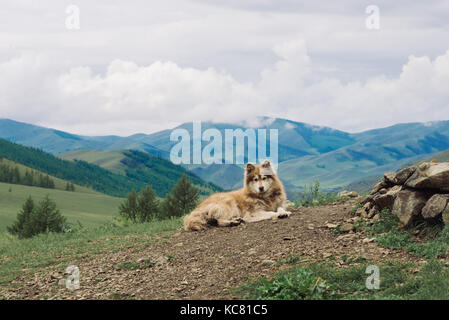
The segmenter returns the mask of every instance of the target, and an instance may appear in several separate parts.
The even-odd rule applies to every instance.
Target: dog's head
[[[245,170],[245,179],[244,183],[249,192],[254,194],[261,195],[268,194],[271,190],[274,185],[276,185],[277,179],[276,173],[270,161],[266,160],[260,165],[255,165],[252,163],[247,163]]]

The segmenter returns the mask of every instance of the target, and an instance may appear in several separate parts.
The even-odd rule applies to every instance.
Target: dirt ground
[[[371,262],[394,260],[407,261],[416,260],[403,251],[393,251],[379,247],[375,242],[369,242],[364,233],[333,234],[325,224],[340,224],[351,217],[349,211],[357,200],[349,200],[343,203],[316,207],[295,209],[289,218],[246,224],[230,228],[214,228],[201,232],[191,232],[179,231],[164,241],[160,241],[139,252],[131,248],[115,253],[93,255],[74,262],[80,269],[80,289],[71,291],[58,283],[58,277],[45,272],[32,278],[18,278],[14,282],[27,284],[9,293],[11,298],[18,297],[26,299],[232,299],[239,298],[232,288],[249,281],[265,276],[271,275],[288,266],[275,263],[284,260],[292,253],[300,258],[299,262],[308,263],[334,257],[333,261],[337,266],[343,264],[342,255],[355,258],[362,256]],[[138,260],[142,265],[151,260],[154,265],[134,270],[121,267],[126,262],[134,263]]]

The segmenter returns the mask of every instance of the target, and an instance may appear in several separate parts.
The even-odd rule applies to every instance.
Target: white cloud
[[[205,70],[181,67],[175,63],[158,61],[146,66],[140,66],[130,61],[115,60],[110,63],[105,74],[94,73],[90,67],[78,67],[63,71],[52,64],[50,59],[28,55],[19,57],[0,64],[0,84],[3,89],[0,106],[0,113],[5,117],[39,123],[66,130],[86,134],[130,134],[138,132],[152,132],[179,123],[195,120],[222,122],[244,122],[249,123],[258,116],[280,117],[345,130],[356,131],[403,122],[447,119],[449,112],[449,51],[435,58],[410,56],[400,75],[395,78],[380,76],[361,82],[342,83],[339,79],[325,77],[311,80],[311,61],[304,40],[296,40],[273,47],[280,59],[272,66],[262,71],[259,80],[254,82],[240,82],[227,73],[210,68]]]

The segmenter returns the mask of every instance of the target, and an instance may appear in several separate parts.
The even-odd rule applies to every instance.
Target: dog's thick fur
[[[251,163],[246,165],[244,177],[244,186],[242,189],[225,193],[218,193],[211,196],[198,205],[196,209],[184,218],[184,228],[188,231],[197,231],[205,229],[210,226],[219,226],[221,227],[237,225],[243,222],[254,222],[268,219],[288,217],[289,212],[285,211],[283,206],[286,199],[286,195],[282,183],[278,178],[270,162],[266,160],[262,164],[257,166]]]

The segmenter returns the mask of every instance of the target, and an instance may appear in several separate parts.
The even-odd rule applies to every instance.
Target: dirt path
[[[344,203],[319,207],[296,209],[290,218],[242,225],[231,228],[215,228],[202,232],[179,232],[167,239],[138,252],[131,248],[117,253],[96,255],[74,263],[80,268],[80,289],[72,292],[47,275],[33,279],[15,279],[27,283],[24,287],[17,289],[15,293],[25,299],[47,298],[66,299],[106,299],[110,298],[153,299],[204,299],[239,298],[228,288],[237,286],[250,280],[273,274],[285,266],[280,266],[273,263],[284,259],[293,252],[303,262],[321,261],[331,256],[335,258],[334,263],[338,264],[342,263],[341,256],[346,255],[355,258],[362,256],[371,261],[400,260],[405,262],[413,259],[404,251],[393,251],[381,248],[374,242],[363,241],[366,237],[363,233],[333,234],[325,225],[329,223],[339,224],[350,218],[349,211],[356,201],[350,200]],[[131,270],[120,267],[125,262],[135,262],[139,259],[149,259],[157,264],[148,268]]]

